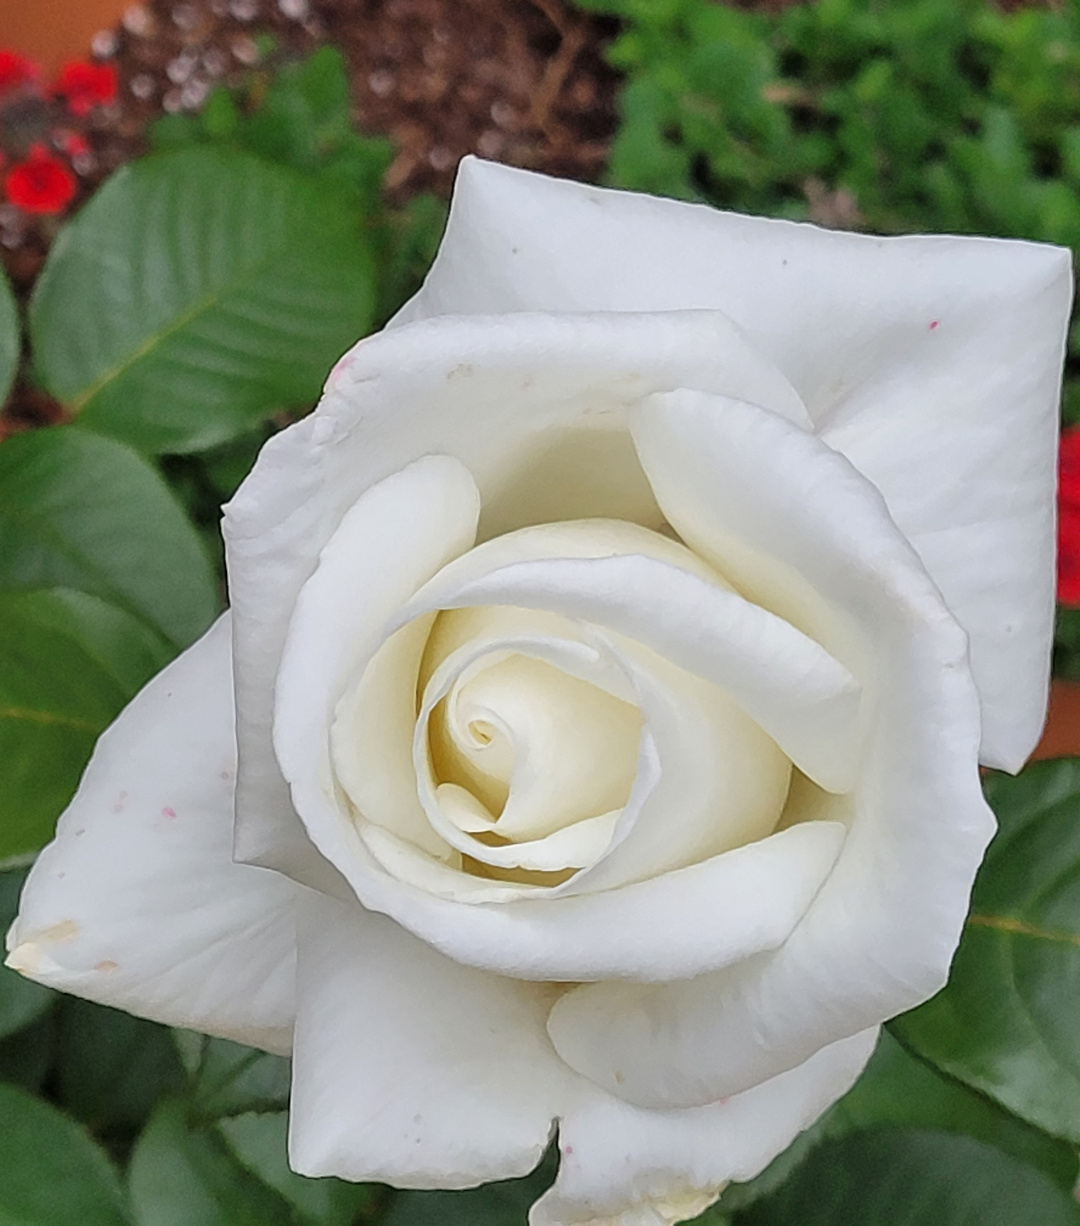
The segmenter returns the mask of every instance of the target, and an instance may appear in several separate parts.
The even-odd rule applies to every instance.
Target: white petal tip
[[[24,942],[11,950],[4,962],[6,967],[26,976],[32,976],[39,970],[41,958],[41,948],[34,942]]]
[[[529,1226],[672,1226],[695,1219],[718,1200],[728,1183],[724,1182],[702,1189],[688,1189],[659,1198],[639,1201],[624,1209],[595,1216],[569,1216],[564,1205],[552,1197],[550,1204],[546,1195],[533,1206],[528,1218]]]

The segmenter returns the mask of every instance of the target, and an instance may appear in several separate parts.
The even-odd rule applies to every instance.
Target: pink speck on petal
[[[169,806],[162,809],[162,815],[168,819],[175,819],[177,815],[175,810]]]
[[[932,331],[936,329],[939,325],[939,320],[935,319],[929,322],[929,330]]]

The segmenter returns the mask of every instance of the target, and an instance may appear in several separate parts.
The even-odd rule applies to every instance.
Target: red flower
[[[63,66],[54,86],[54,93],[65,98],[69,110],[77,116],[84,117],[97,106],[111,103],[117,97],[118,81],[116,67],[110,64],[99,64],[77,61]]]
[[[1075,606],[1080,605],[1080,426],[1063,431],[1059,458],[1058,529],[1058,599],[1061,603]]]
[[[90,145],[85,136],[76,132],[53,133],[54,143],[63,148],[70,157],[77,158],[90,152]]]
[[[4,188],[9,201],[29,213],[52,214],[62,212],[75,195],[77,188],[76,179],[67,165],[41,144],[34,144],[26,161],[14,164],[4,179]]]
[[[0,49],[0,96],[35,82],[38,76],[38,70],[32,61],[10,50]]]

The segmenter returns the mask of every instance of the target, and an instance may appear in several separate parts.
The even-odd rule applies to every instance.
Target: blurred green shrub
[[[775,12],[739,10],[713,0],[577,0],[580,8],[621,17],[623,30],[608,50],[611,63],[626,73],[620,128],[612,152],[607,180],[616,186],[707,202],[719,207],[884,233],[951,232],[1026,238],[1080,248],[1080,1],[1034,4],[1007,11],[988,0],[820,0]],[[1080,610],[1061,609],[1054,671],[1080,677]],[[1073,322],[1062,411],[1066,424],[1080,423],[1080,322]]]
[[[1080,246],[1080,4],[1003,11],[983,0],[821,0],[772,13],[734,9],[710,0],[580,0],[583,8],[620,15],[626,26],[610,50],[610,61],[629,75],[622,99],[622,123],[612,154],[609,177],[621,186],[706,201],[723,207],[802,219],[813,217],[822,191],[850,193],[859,224],[882,233],[938,230],[1024,237]]]

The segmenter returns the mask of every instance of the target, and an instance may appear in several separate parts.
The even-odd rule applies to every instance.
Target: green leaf
[[[312,1226],[350,1226],[359,1212],[372,1207],[377,1201],[379,1189],[370,1185],[352,1184],[332,1178],[308,1178],[291,1171],[287,1159],[288,1112],[270,1112],[248,1114],[222,1119],[218,1125],[234,1154],[246,1168],[288,1200]]]
[[[6,1038],[34,1022],[46,1012],[55,997],[50,990],[25,978],[7,967],[0,966],[0,1039]],[[19,896],[27,871],[15,869],[0,873],[0,931],[6,932],[17,912]]]
[[[1080,759],[1036,763],[1016,778],[996,774],[986,780],[987,795],[1001,823],[974,888],[971,914],[946,988],[928,1003],[892,1023],[904,1043],[938,1067],[997,1099],[1006,1107],[1046,1131],[1080,1143],[1080,914]]]
[[[348,69],[340,49],[325,45],[302,62],[285,65],[278,69],[254,113],[238,128],[237,137],[250,151],[301,170],[335,176],[360,188],[369,207],[377,201],[380,179],[393,157],[393,146],[383,139],[362,137],[353,130]]]
[[[0,1226],[129,1226],[131,1221],[116,1173],[106,1158],[82,1128],[45,1103],[9,1086],[0,1085]]]
[[[47,389],[79,415],[79,423],[152,452],[201,450],[243,432],[278,407],[314,401],[334,360],[369,328],[375,301],[370,253],[361,239],[355,193],[243,153],[207,145],[184,148],[129,165],[115,174],[61,233],[38,280],[31,303],[30,324],[37,369]]]
[[[1080,1223],[1080,1210],[1069,1194],[1051,1184],[1041,1173],[969,1137],[912,1129],[882,1129],[821,1143],[775,1195],[759,1202],[738,1215],[739,1226],[952,1226],[1074,1226]]]
[[[21,592],[0,592],[0,762],[0,857],[38,850],[51,836],[55,820],[71,798],[97,738],[139,688],[162,664],[166,650],[147,628],[129,614],[85,593],[58,589]]]
[[[49,1010],[35,1022],[0,1041],[0,1081],[34,1093],[40,1092],[51,1067],[55,1047],[56,1029],[55,1010]]]
[[[95,1128],[144,1124],[159,1097],[182,1092],[188,1083],[168,1028],[91,1002],[66,997],[60,1002],[58,1043],[55,1064],[56,1092],[63,1107]]]
[[[15,299],[9,282],[0,266],[0,408],[6,400],[17,371],[21,347],[21,337],[19,315]]]
[[[996,1147],[1024,1163],[1036,1167],[1067,1192],[1076,1185],[1079,1164],[1075,1148],[1028,1125],[963,1084],[942,1075],[904,1049],[887,1031],[883,1031],[872,1059],[854,1087],[822,1120],[821,1135],[833,1138],[877,1126],[890,1125],[963,1133]]]
[[[192,1090],[194,1110],[200,1118],[210,1119],[253,1112],[283,1110],[288,1104],[291,1076],[290,1061],[228,1040],[199,1035],[177,1029],[172,1035],[193,1084]]]
[[[289,1202],[250,1173],[233,1156],[222,1139],[214,1130],[190,1127],[180,1103],[167,1101],[161,1104],[136,1145],[129,1171],[130,1194],[138,1226],[304,1226],[303,1220]]]
[[[65,586],[101,597],[155,628],[175,649],[187,645],[206,628],[219,606],[210,563],[197,535],[162,478],[137,453],[111,440],[67,427],[22,433],[0,443],[0,590]]]
[[[723,1204],[714,1205],[701,1216],[701,1221],[708,1226],[722,1226],[730,1212],[737,1212],[765,1197],[770,1196],[791,1177],[796,1168],[803,1163],[822,1138],[824,1124],[821,1119],[812,1124],[804,1131],[761,1172],[754,1178],[743,1183],[731,1183],[722,1196]]]

